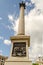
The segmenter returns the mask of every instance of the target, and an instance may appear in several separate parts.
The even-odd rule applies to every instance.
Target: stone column
[[[24,35],[25,33],[25,24],[24,19],[24,15],[25,3],[21,2],[23,3],[20,3],[20,16],[18,29],[18,35]]]

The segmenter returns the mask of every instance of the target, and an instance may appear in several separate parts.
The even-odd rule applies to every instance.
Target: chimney
[[[25,3],[21,2],[23,3],[18,4],[20,5],[20,15],[19,22],[18,31],[18,35],[25,35],[25,24],[24,19],[24,15]]]

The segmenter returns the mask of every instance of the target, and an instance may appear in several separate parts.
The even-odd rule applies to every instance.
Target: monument
[[[21,2],[23,3],[18,4],[20,5],[20,16],[19,21],[18,34],[15,36],[10,37],[12,43],[10,57],[5,61],[5,65],[15,65],[13,64],[18,65],[32,65],[32,63],[33,62],[29,61],[29,57],[28,48],[30,45],[30,36],[26,36],[25,33],[25,26],[24,15],[25,3]]]

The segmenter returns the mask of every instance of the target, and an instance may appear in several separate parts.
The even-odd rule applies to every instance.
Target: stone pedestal
[[[29,52],[28,54],[28,48],[30,45],[30,37],[29,36],[19,35],[17,36],[15,36],[11,37],[12,46],[11,49],[10,57],[5,61],[5,65],[15,65],[13,64],[18,65],[32,65],[32,61],[29,60],[29,54],[28,56]],[[26,43],[26,56],[12,56],[13,46],[14,43],[15,45],[15,42],[27,42]],[[21,44],[23,43],[19,43]],[[24,44],[25,44],[25,43],[24,43]]]
[[[17,62],[13,61],[11,62],[6,62],[5,65],[32,65],[32,62],[31,61],[27,61],[19,62],[15,61]]]

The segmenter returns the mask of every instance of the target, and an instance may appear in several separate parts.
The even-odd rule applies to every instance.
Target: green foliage
[[[32,63],[32,65],[40,65],[37,63]]]

